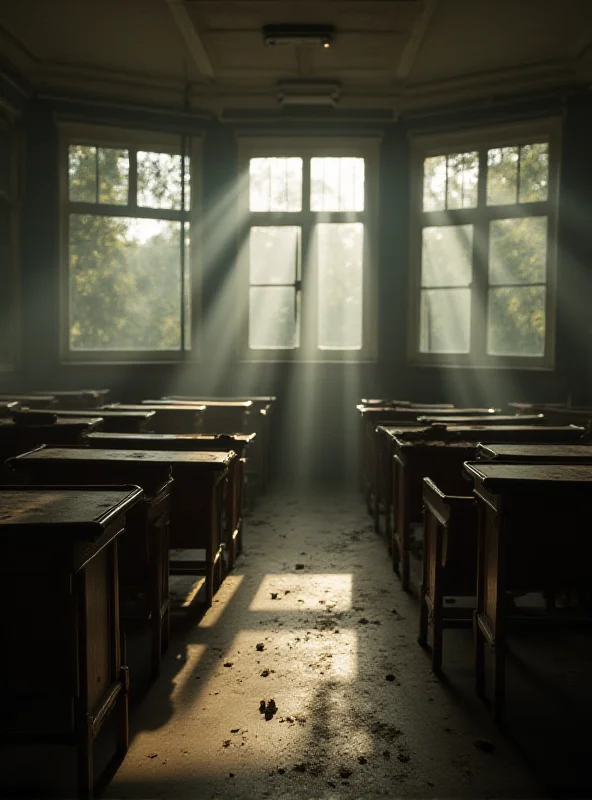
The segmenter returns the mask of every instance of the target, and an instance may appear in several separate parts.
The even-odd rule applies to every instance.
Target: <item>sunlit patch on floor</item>
[[[302,571],[302,574],[269,574],[264,577],[249,607],[249,611],[269,611],[273,612],[314,610],[324,613],[328,608],[337,612],[350,610],[352,601],[352,583],[353,579],[351,574],[312,574]]]
[[[232,601],[243,580],[244,576],[242,575],[231,574],[225,578],[223,585],[217,594],[215,595],[213,605],[204,616],[199,625],[200,628],[210,628],[214,626],[218,623]]]

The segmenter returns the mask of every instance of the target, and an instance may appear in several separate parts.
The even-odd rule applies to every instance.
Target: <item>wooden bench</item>
[[[502,714],[505,698],[506,629],[509,621],[505,597],[507,592],[538,592],[566,590],[588,586],[592,578],[592,539],[582,521],[588,519],[592,486],[592,464],[540,464],[483,462],[465,464],[465,470],[474,483],[474,492],[479,508],[478,539],[477,596],[475,616],[476,686],[479,695],[485,697],[485,651],[487,644],[492,652],[493,713],[497,718]]]
[[[210,434],[151,434],[145,435],[131,434],[115,435],[104,433],[96,433],[88,437],[88,444],[94,448],[146,450],[206,451],[235,452],[238,457],[232,460],[229,469],[229,489],[226,502],[226,519],[224,543],[227,569],[232,569],[237,556],[242,551],[243,541],[243,516],[245,477],[245,463],[247,452],[255,438],[255,434],[216,435]]]
[[[55,398],[55,406],[60,409],[69,409],[73,410],[88,409],[95,409],[100,407],[107,403],[108,389],[84,389],[82,390],[36,391],[32,391],[31,395],[51,396]]]
[[[430,478],[423,478],[424,540],[422,566],[422,579],[420,595],[419,644],[427,646],[430,623],[432,628],[432,670],[440,674],[442,663],[443,628],[472,622],[472,611],[468,614],[461,610],[444,606],[444,596],[465,597],[474,597],[476,593],[477,559],[477,509],[476,502],[472,495],[467,496],[471,486],[465,480],[466,492],[454,495],[443,493]]]
[[[200,431],[203,420],[204,407],[200,405],[170,405],[154,403],[150,405],[144,404],[111,404],[104,407],[106,411],[145,413],[153,411],[152,428],[155,433],[191,433]]]
[[[0,600],[4,611],[0,628],[4,655],[0,660],[0,739],[6,743],[43,743],[76,745],[78,797],[91,799],[94,789],[93,742],[112,711],[117,713],[116,748],[112,763],[120,763],[128,749],[128,670],[121,658],[118,586],[118,542],[126,527],[126,517],[141,499],[142,491],[136,487],[0,487],[0,520]]]
[[[130,516],[128,530],[120,542],[120,571],[122,606],[122,621],[125,631],[131,634],[138,625],[149,626],[151,633],[151,666],[153,678],[159,674],[161,655],[168,645],[170,624],[169,573],[169,524],[172,483],[170,464],[142,459],[117,460],[111,457],[110,452],[80,448],[42,447],[8,460],[7,467],[20,482],[32,484],[96,485],[118,483],[139,485],[144,491],[144,500]]]

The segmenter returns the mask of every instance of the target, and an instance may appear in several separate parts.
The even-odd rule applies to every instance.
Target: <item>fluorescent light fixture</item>
[[[278,84],[278,99],[281,106],[335,106],[339,98],[340,90],[339,83],[291,81],[283,81]]]
[[[269,46],[292,45],[298,46],[303,45],[319,46],[325,49],[330,49],[333,40],[335,28],[331,25],[310,25],[279,24],[275,25],[267,25],[262,28],[263,37],[265,44]]]

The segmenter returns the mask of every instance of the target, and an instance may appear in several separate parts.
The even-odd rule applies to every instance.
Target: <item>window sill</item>
[[[529,372],[546,372],[551,373],[555,371],[555,365],[543,364],[531,365],[523,363],[515,364],[504,363],[494,364],[481,364],[434,362],[430,362],[411,360],[407,363],[412,367],[416,367],[422,369],[440,369],[463,370],[499,370]]]

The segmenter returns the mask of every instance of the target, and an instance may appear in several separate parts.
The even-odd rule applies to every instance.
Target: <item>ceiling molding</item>
[[[424,0],[422,11],[417,17],[413,28],[394,73],[394,77],[399,80],[407,79],[410,74],[422,45],[435,11],[438,4],[438,0]]]
[[[214,79],[214,69],[201,37],[198,32],[193,21],[188,13],[185,0],[166,0],[167,5],[172,15],[176,25],[188,49],[194,63],[201,75],[209,79]]]

